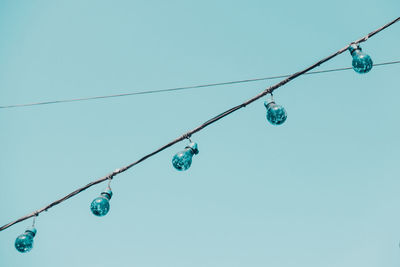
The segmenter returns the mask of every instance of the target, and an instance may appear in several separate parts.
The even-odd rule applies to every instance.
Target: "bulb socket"
[[[351,55],[353,55],[356,50],[362,51],[362,50],[359,44],[354,44],[354,43],[350,45],[348,49]]]
[[[29,228],[24,232],[29,234],[32,235],[33,238],[35,236],[37,232],[36,228],[32,227],[33,228]]]
[[[105,197],[109,200],[111,199],[113,194],[111,190],[106,190],[102,192],[101,195]]]
[[[186,145],[185,149],[190,149],[196,156],[199,152],[197,143],[193,142],[192,142],[187,146]]]
[[[270,105],[275,105],[276,104],[275,101],[272,100],[268,102],[266,100],[264,103],[264,107],[265,105],[266,109],[268,109],[272,106]]]

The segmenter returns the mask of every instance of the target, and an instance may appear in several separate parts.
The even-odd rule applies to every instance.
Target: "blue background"
[[[114,194],[109,215],[99,218],[90,214],[89,205],[106,185],[95,186],[39,216],[34,249],[28,254],[19,254],[14,247],[14,239],[32,223],[31,218],[0,233],[0,266],[172,266],[255,266],[353,267],[400,266],[399,123],[399,65],[373,68],[366,76],[349,71],[300,77],[277,91],[274,98],[287,109],[288,119],[284,125],[276,127],[266,123],[263,101],[258,101],[193,136],[200,150],[188,172],[178,172],[171,167],[171,156],[185,147],[186,141],[174,146],[115,178],[112,184]],[[130,92],[294,73],[399,16],[400,4],[399,0],[383,1],[117,1],[9,1],[0,1],[0,105]],[[1,183],[0,206],[0,223],[5,224],[37,209],[87,183],[135,160],[221,112],[253,96],[276,81],[264,81],[245,84],[198,89],[189,91],[127,97],[93,101],[0,110]],[[399,59],[400,22],[363,43],[362,48],[377,63]],[[351,56],[347,52],[324,64],[320,69],[351,66]]]

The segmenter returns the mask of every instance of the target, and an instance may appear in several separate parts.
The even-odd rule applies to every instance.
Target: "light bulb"
[[[370,56],[364,53],[361,48],[358,44],[351,44],[349,48],[348,48],[353,58],[352,63],[353,69],[358,73],[363,74],[368,72],[372,69],[373,65],[373,62]]]
[[[90,208],[93,214],[100,217],[106,215],[108,212],[110,208],[110,206],[109,202],[113,194],[110,188],[107,188],[106,190],[101,193],[101,195],[93,200],[90,206]]]
[[[192,160],[193,155],[197,155],[199,152],[198,148],[197,143],[192,142],[187,146],[186,146],[184,151],[179,152],[175,154],[172,160],[172,163],[176,170],[182,171],[186,170],[191,166]]]
[[[18,251],[22,253],[29,252],[33,247],[34,238],[36,234],[37,230],[33,227],[26,230],[25,233],[18,236],[15,241],[15,247]]]
[[[269,102],[265,102],[264,105],[266,107],[267,111],[266,117],[269,122],[274,125],[279,125],[283,124],[286,120],[287,118],[287,114],[285,109],[281,105],[277,105],[273,100]]]

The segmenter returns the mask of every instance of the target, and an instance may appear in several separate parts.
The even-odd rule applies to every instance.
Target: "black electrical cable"
[[[150,94],[162,93],[178,91],[189,90],[201,88],[229,85],[245,83],[283,78],[286,78],[292,76],[287,74],[288,75],[283,75],[266,77],[241,80],[222,82],[180,87],[161,89],[154,90],[125,93],[109,95],[80,98],[65,99],[48,101],[30,103],[22,104],[8,105],[0,106],[0,109],[13,108],[35,106],[53,104],[58,104],[62,103],[75,102],[103,99],[128,96]],[[319,71],[316,71],[305,73],[305,75],[325,73],[341,71],[353,69],[350,67],[343,67],[341,68],[337,68]],[[387,65],[396,64],[400,63],[400,61],[389,61],[391,62],[377,63],[372,66],[380,66]]]
[[[265,89],[257,95],[242,103],[229,109],[210,119],[197,127],[157,149],[134,162],[128,165],[116,170],[109,174],[84,186],[79,188],[65,196],[53,202],[42,208],[0,227],[0,232],[20,222],[32,217],[36,217],[41,213],[57,205],[78,194],[94,185],[98,184],[107,180],[112,180],[117,175],[127,170],[160,152],[173,145],[185,139],[190,138],[193,134],[198,132],[221,119],[238,110],[245,107],[250,104],[268,94],[274,93],[273,91],[294,79],[304,74],[346,51],[352,44],[356,44],[364,42],[377,33],[397,22],[400,21],[400,16],[392,21],[361,38],[347,45],[341,49],[325,58],[322,59],[310,66],[302,70],[291,75],[285,79]]]

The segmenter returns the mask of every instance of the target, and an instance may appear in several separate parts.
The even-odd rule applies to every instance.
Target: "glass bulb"
[[[32,228],[26,230],[25,233],[18,236],[15,241],[15,247],[19,252],[23,253],[28,252],[33,248],[34,236],[35,236],[37,231],[36,230],[33,226]]]
[[[112,192],[111,189],[106,189],[108,190],[103,191],[99,197],[95,198],[92,202],[90,206],[90,208],[93,214],[100,217],[106,215],[108,212],[110,208],[110,206],[109,202],[112,196]]]
[[[191,166],[192,160],[193,155],[197,155],[199,152],[198,148],[197,143],[192,142],[187,147],[186,146],[184,151],[179,152],[175,154],[172,160],[172,163],[176,170],[182,171],[186,170]]]
[[[359,45],[353,44],[349,47],[349,50],[353,58],[352,63],[353,69],[358,73],[363,74],[368,72],[372,69],[373,65],[373,62],[370,56],[364,53]]]
[[[265,102],[264,104],[267,110],[267,114],[266,115],[267,119],[271,124],[275,125],[279,125],[283,124],[286,120],[287,118],[287,114],[285,109],[280,105],[278,105],[273,101],[269,102]]]

